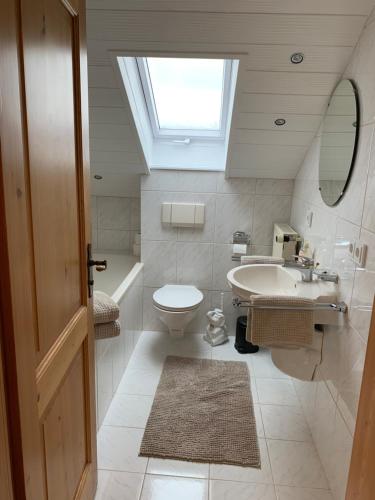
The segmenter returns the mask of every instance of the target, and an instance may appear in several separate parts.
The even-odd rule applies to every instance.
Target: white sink
[[[304,297],[309,298],[318,302],[330,303],[337,301],[337,284],[330,282],[326,282],[318,280],[315,275],[313,281],[309,282],[302,281],[302,274],[296,269],[283,267],[279,265],[271,264],[256,264],[252,265],[246,265],[237,267],[228,272],[227,279],[234,295],[246,301],[249,301],[251,295],[284,295]],[[316,323],[329,324],[337,324],[337,314],[331,315],[324,311],[318,311],[314,313]]]
[[[278,265],[272,264],[257,264],[255,265],[246,265],[234,268],[227,274],[227,278],[234,294],[246,300],[252,295],[256,294],[277,295],[297,295],[297,282],[300,274],[297,270],[297,275]]]

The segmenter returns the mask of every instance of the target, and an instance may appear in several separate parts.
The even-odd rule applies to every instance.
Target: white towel
[[[253,255],[251,256],[241,256],[241,265],[262,264],[272,264],[283,265],[285,261],[283,258],[268,256]]]
[[[110,323],[116,321],[119,317],[119,307],[117,303],[109,296],[103,292],[99,291],[94,291],[94,305],[93,303],[94,310],[94,325],[105,323]]]

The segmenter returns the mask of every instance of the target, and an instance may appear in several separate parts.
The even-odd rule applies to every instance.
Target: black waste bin
[[[260,347],[249,342],[246,339],[247,316],[240,316],[237,320],[236,329],[235,348],[238,352],[242,354],[249,353],[257,353]]]

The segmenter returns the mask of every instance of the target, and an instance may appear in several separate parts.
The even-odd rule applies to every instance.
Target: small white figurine
[[[225,317],[223,311],[223,305],[224,293],[221,293],[221,308],[215,308],[214,310],[207,312],[206,316],[208,317],[209,323],[206,328],[206,332],[203,338],[212,346],[216,346],[225,343],[228,339],[227,332],[226,334],[227,329],[225,323]]]

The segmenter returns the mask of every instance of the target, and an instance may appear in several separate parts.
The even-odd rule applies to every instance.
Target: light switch
[[[360,266],[360,267],[364,267],[365,266],[367,251],[367,245],[356,241],[354,248],[354,253],[353,258],[354,262]]]
[[[196,204],[195,207],[195,220],[194,218],[195,225],[203,225],[204,223],[204,219],[205,205],[203,204]]]
[[[349,244],[348,249],[349,253],[354,260],[355,250],[355,242],[349,242]]]

